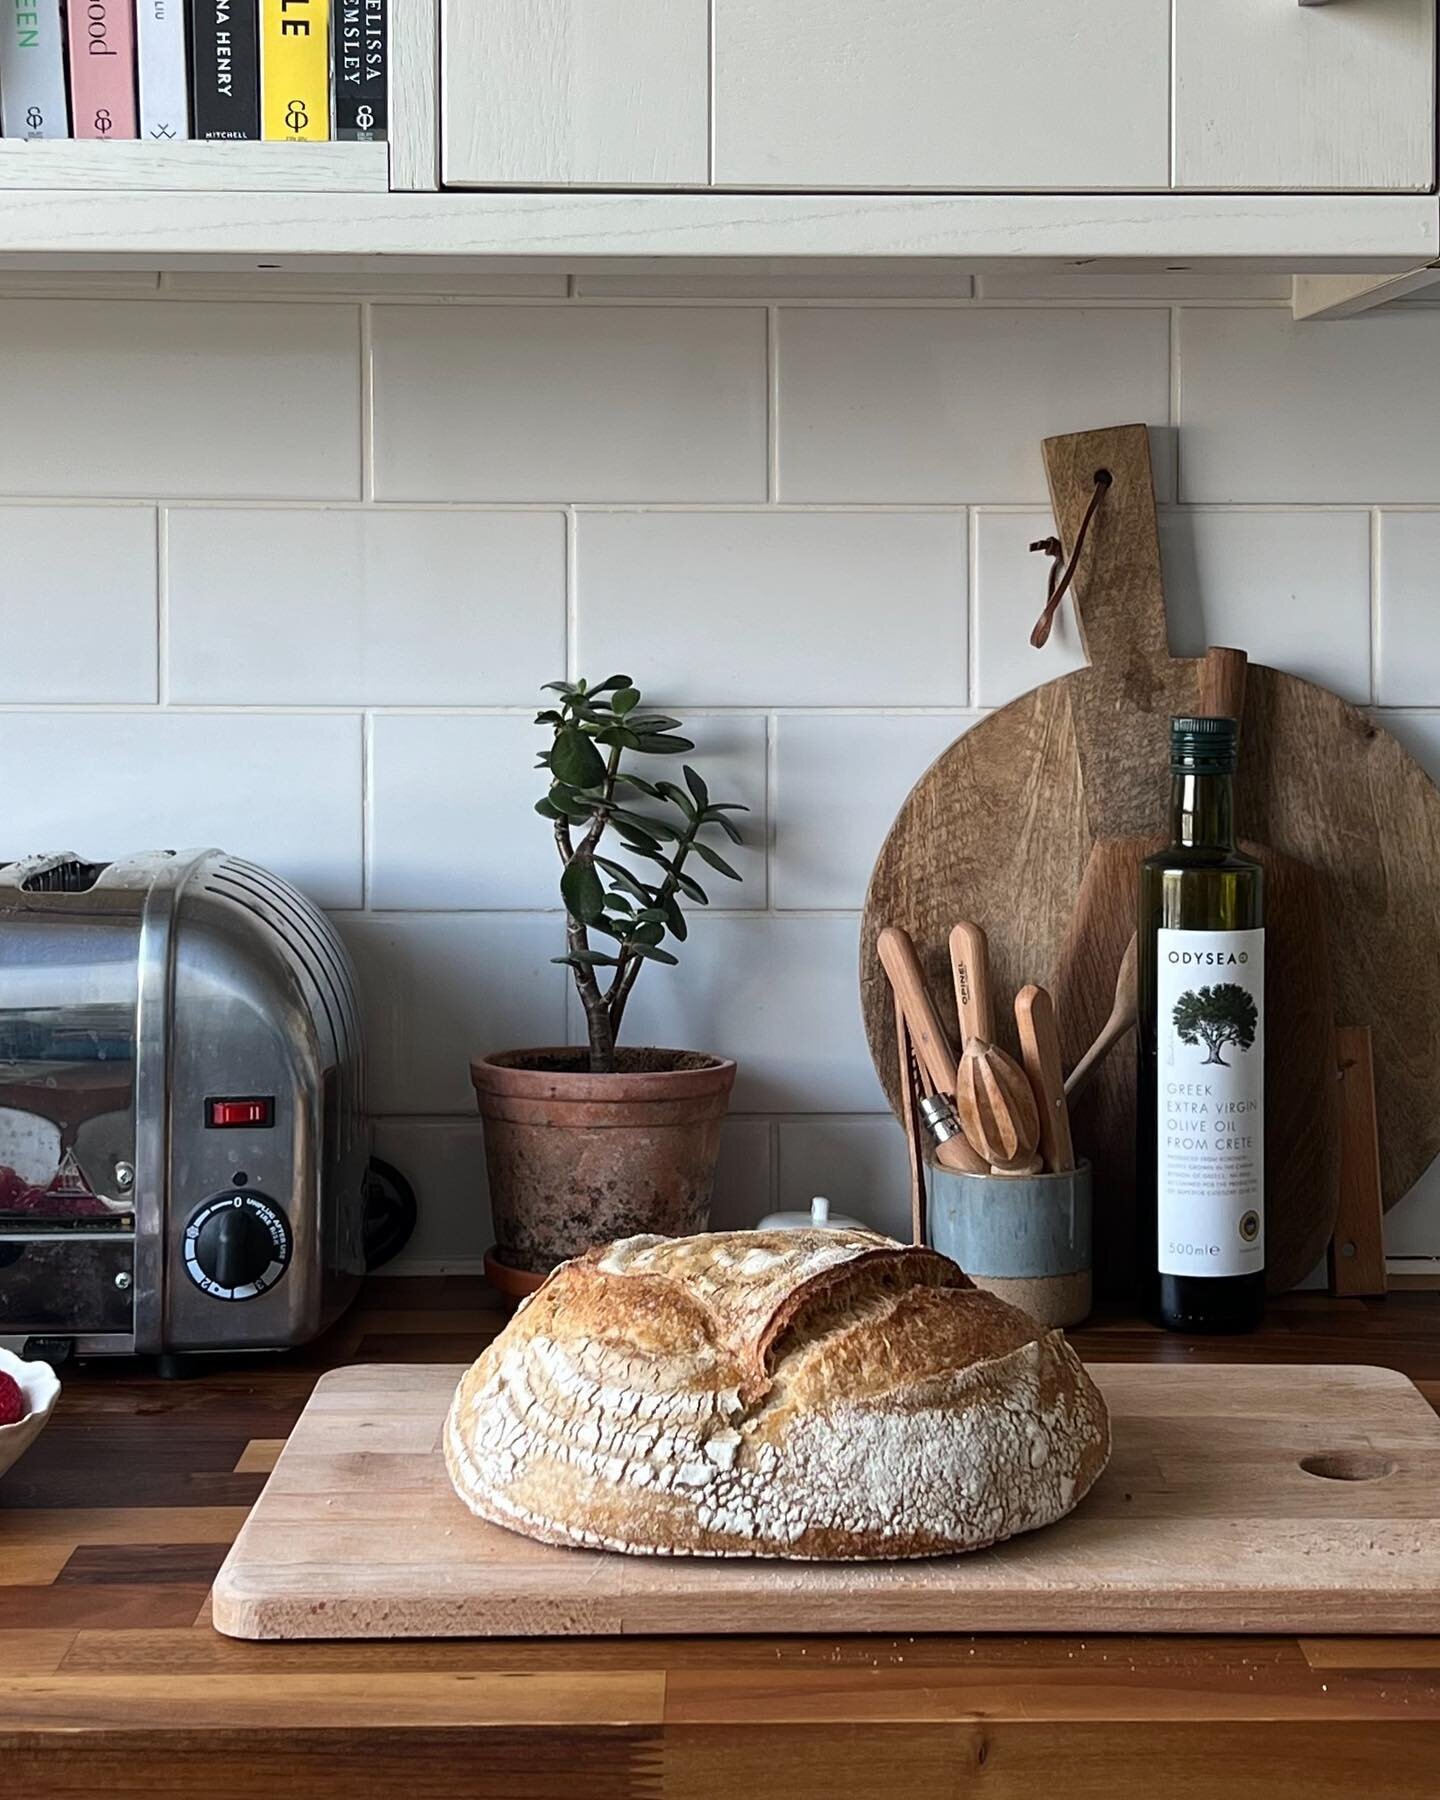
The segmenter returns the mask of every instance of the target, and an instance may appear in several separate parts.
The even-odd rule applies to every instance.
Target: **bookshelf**
[[[75,140],[0,139],[0,191],[119,192],[385,193],[389,187],[389,150],[385,142],[251,142],[237,143],[186,141],[167,146],[137,141],[98,143]]]

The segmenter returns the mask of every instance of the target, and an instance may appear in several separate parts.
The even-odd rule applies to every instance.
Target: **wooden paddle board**
[[[1091,850],[1099,839],[1153,837],[1167,825],[1169,717],[1196,708],[1201,664],[1169,655],[1146,427],[1135,425],[1046,440],[1045,458],[1057,528],[1072,546],[1100,468],[1115,473],[1083,550],[1073,592],[1090,666],[1036,689],[980,720],[921,775],[881,850],[867,895],[861,942],[861,1002],[876,1068],[894,1104],[897,1066],[889,990],[873,948],[882,925],[906,928],[948,1024],[948,933],[958,919],[974,919],[987,930],[1002,1044],[1017,1048],[1004,1023],[1009,996],[1029,981],[1051,988]],[[1372,1029],[1384,1203],[1395,1205],[1440,1151],[1440,791],[1401,746],[1361,710],[1309,682],[1251,662],[1246,687],[1236,808],[1242,834],[1311,866],[1319,880],[1328,933],[1335,1020]],[[1267,1157],[1267,1260],[1296,1280],[1333,1229],[1339,1198],[1332,1157],[1323,1194],[1310,1157]],[[1097,1277],[1104,1281],[1125,1243],[1128,1208],[1117,1138],[1106,1189],[1096,1191]],[[1289,1034],[1283,990],[1270,1006],[1269,1040],[1283,1056]],[[1088,991],[1108,997],[1115,962],[1101,945]],[[1070,993],[1054,992],[1064,1042],[1076,1034],[1073,982]],[[1091,1155],[1083,1118],[1077,1118],[1076,1151]]]
[[[626,1556],[544,1546],[475,1519],[453,1492],[440,1451],[442,1425],[461,1367],[377,1364],[323,1376],[214,1585],[213,1623],[225,1634],[256,1639],[816,1632],[1119,1631],[1393,1633],[1432,1631],[1440,1614],[1440,1420],[1402,1374],[1364,1367],[1189,1365],[1091,1365],[1111,1410],[1115,1448],[1108,1470],[1076,1511],[1058,1524],[973,1555],[901,1563],[845,1564]]]

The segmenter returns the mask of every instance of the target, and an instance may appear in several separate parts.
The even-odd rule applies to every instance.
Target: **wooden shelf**
[[[133,147],[136,181],[130,185],[0,184],[0,268],[189,266],[339,258],[360,264],[401,257],[423,264],[443,258],[450,267],[517,261],[572,267],[589,258],[946,258],[976,272],[1069,267],[1078,264],[1325,273],[1406,271],[1440,256],[1440,205],[1435,196],[1336,196],[818,195],[554,192],[385,192],[384,145]],[[83,147],[0,145],[22,159],[39,149],[51,168],[67,153],[116,172],[126,146]]]
[[[0,190],[139,195],[181,191],[269,193],[313,192],[386,193],[388,186],[388,148],[385,143],[187,142],[160,145],[148,141],[96,142],[89,141],[4,139],[0,141]]]

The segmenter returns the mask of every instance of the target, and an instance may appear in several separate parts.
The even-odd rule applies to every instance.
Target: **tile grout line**
[[[767,406],[767,501],[771,507],[779,506],[780,496],[779,307],[771,304],[766,310],[767,324],[766,338],[767,352],[766,384]]]
[[[774,911],[776,904],[775,871],[778,849],[779,807],[778,785],[779,773],[777,744],[778,732],[778,715],[772,711],[765,714],[765,768],[764,773],[765,815],[763,824],[764,844],[764,900],[767,913]]]
[[[373,889],[373,759],[374,749],[372,716],[368,711],[360,715],[360,839],[361,911],[370,915]]]
[[[155,575],[156,627],[155,657],[156,707],[168,707],[170,684],[169,653],[170,619],[168,510],[162,506],[157,506],[154,513],[156,570]]]
[[[360,482],[362,503],[372,502],[375,497],[373,354],[373,333],[372,302],[367,299],[361,302],[359,313],[359,328]]]
[[[968,512],[1010,514],[1049,510],[1049,497],[972,501],[913,500],[880,502],[849,499],[804,501],[708,500],[652,500],[480,499],[433,501],[317,495],[298,499],[292,496],[157,495],[154,491],[120,495],[14,493],[0,496],[0,516],[14,510],[145,510],[239,512],[278,511],[323,514],[354,511],[484,517],[557,513],[604,516],[633,514],[766,517],[776,512],[799,517],[947,517]],[[1161,513],[1254,516],[1289,514],[1367,513],[1374,510],[1419,514],[1440,513],[1440,503],[1372,498],[1336,501],[1254,500],[1157,501]]]
[[[565,595],[563,653],[564,672],[563,679],[573,681],[577,679],[579,630],[578,599],[578,520],[574,506],[565,509]]]
[[[978,543],[979,521],[977,509],[970,508],[967,515],[966,538],[966,641],[967,661],[966,682],[967,710],[975,710],[979,685],[979,592]]]
[[[1369,705],[1373,710],[1380,707],[1379,693],[1382,645],[1382,603],[1383,593],[1382,556],[1383,521],[1380,509],[1375,507],[1370,513],[1369,551],[1370,555],[1369,634],[1370,673],[1369,690]]]

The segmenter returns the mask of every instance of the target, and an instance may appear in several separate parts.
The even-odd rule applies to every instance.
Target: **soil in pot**
[[[597,1244],[636,1234],[686,1235],[707,1229],[720,1132],[735,1074],[734,1061],[701,1053],[644,1047],[620,1049],[615,1074],[591,1075],[583,1048],[547,1047],[472,1058],[471,1075],[485,1127],[486,1160],[499,1259],[512,1268],[541,1273]]]

